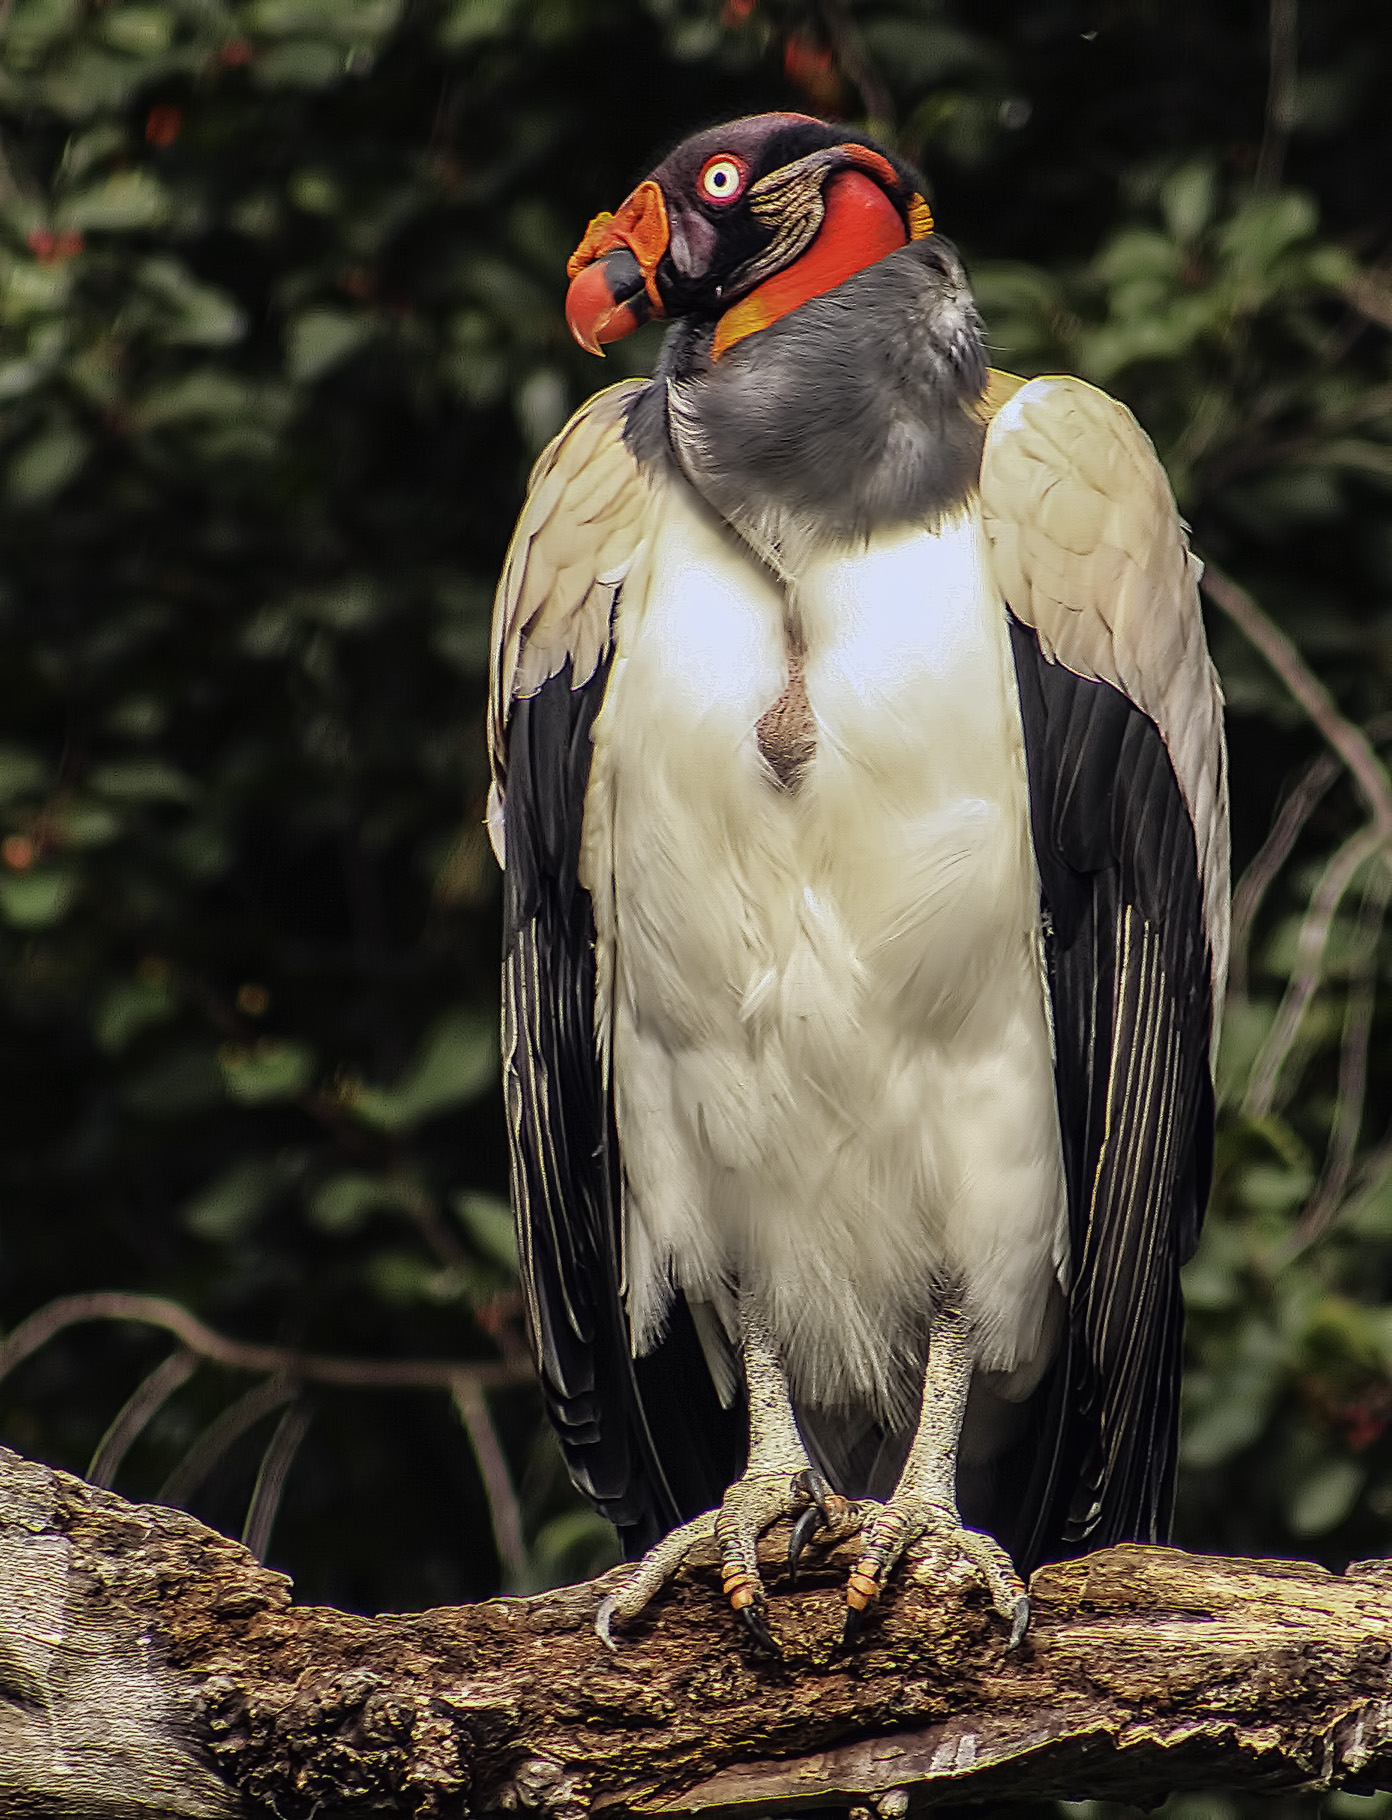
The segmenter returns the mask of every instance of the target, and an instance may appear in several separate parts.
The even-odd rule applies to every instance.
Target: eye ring
[[[717,153],[705,162],[697,179],[697,192],[703,201],[718,204],[726,204],[737,199],[744,189],[749,169],[743,160],[731,153]]]

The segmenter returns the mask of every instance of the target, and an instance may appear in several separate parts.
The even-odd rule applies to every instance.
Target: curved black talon
[[[741,1607],[740,1616],[756,1650],[778,1661],[782,1661],[782,1652],[769,1631],[760,1606],[756,1603]]]
[[[830,1488],[823,1476],[814,1469],[808,1468],[798,1473],[793,1480],[793,1487],[810,1499],[823,1527],[830,1527],[832,1522],[828,1499]]]
[[[817,1527],[826,1523],[827,1519],[817,1504],[813,1503],[798,1516],[791,1533],[788,1550],[789,1584],[796,1585],[799,1560]]]
[[[1010,1638],[1007,1647],[1007,1652],[1016,1650],[1021,1644],[1028,1628],[1030,1617],[1030,1601],[1027,1595],[1023,1595],[1015,1601]]]
[[[848,1605],[841,1639],[838,1648],[843,1649],[850,1647],[858,1640],[866,1628],[871,1607],[860,1609]]]

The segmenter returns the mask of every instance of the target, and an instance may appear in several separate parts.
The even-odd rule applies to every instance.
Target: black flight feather
[[[998,1514],[1022,1565],[1119,1541],[1166,1538],[1175,1480],[1183,1318],[1178,1272],[1197,1244],[1210,1178],[1213,1139],[1211,966],[1194,827],[1163,741],[1153,722],[1119,691],[1045,659],[1035,633],[1011,617],[1011,634],[1025,738],[1033,841],[1040,877],[1048,979],[1055,1024],[1056,1085],[1068,1191],[1073,1278],[1062,1397],[1052,1385],[1054,1411],[1036,1430],[1038,1469],[1023,1505]]]
[[[661,1344],[645,1359],[633,1361],[621,1296],[622,1175],[611,1098],[603,1080],[595,1042],[595,939],[591,900],[578,879],[580,838],[591,759],[591,732],[608,682],[608,658],[584,686],[572,689],[570,663],[535,694],[514,703],[509,723],[504,916],[503,1017],[504,1085],[525,1308],[546,1404],[574,1482],[619,1529],[628,1556],[638,1555],[678,1523],[716,1504],[743,1464],[745,1418],[742,1403],[721,1409],[686,1305],[678,1294]]]

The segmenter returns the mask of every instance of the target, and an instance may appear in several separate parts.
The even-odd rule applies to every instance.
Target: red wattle
[[[767,279],[720,317],[711,353],[716,359],[744,336],[766,327],[803,303],[841,284],[844,280],[909,242],[903,216],[879,184],[859,171],[851,170],[834,174],[824,189],[825,216],[820,230],[808,250],[792,264]]]

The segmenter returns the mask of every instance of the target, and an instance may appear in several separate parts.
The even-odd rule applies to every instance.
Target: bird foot
[[[775,1658],[781,1655],[764,1618],[766,1596],[757,1561],[758,1538],[781,1517],[797,1518],[789,1546],[790,1576],[795,1579],[798,1561],[813,1533],[820,1529],[835,1537],[854,1533],[859,1524],[858,1507],[831,1493],[819,1474],[809,1468],[797,1471],[750,1469],[728,1489],[719,1510],[707,1512],[670,1533],[639,1562],[633,1574],[602,1602],[595,1620],[596,1633],[610,1650],[618,1650],[612,1631],[613,1621],[634,1618],[677,1571],[693,1548],[714,1536],[720,1550],[724,1594],[756,1649]]]
[[[984,1582],[996,1612],[1012,1626],[1007,1649],[1017,1649],[1028,1627],[1030,1607],[1026,1588],[1005,1551],[988,1534],[965,1527],[954,1505],[900,1488],[887,1503],[860,1506],[869,1513],[862,1526],[862,1555],[849,1576],[846,1591],[847,1612],[842,1645],[852,1643],[866,1626],[870,1612],[899,1560],[906,1555],[915,1564],[933,1563],[937,1572],[955,1557],[966,1561]]]

